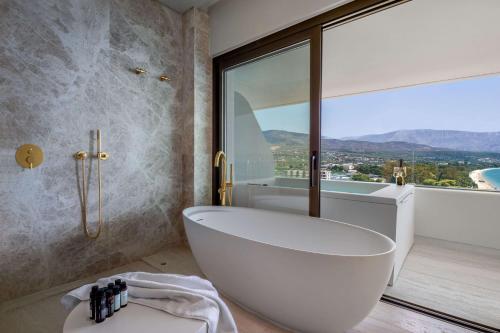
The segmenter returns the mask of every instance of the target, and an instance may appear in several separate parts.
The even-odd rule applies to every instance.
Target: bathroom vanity
[[[399,186],[394,184],[387,184],[363,182],[341,181],[321,181],[321,217],[327,219],[343,222],[367,228],[386,235],[396,242],[397,247],[395,257],[395,265],[388,285],[394,284],[414,241],[415,222],[414,217],[414,185]],[[308,215],[308,211],[303,207],[308,207],[308,198],[307,183],[304,183],[304,188],[298,188],[298,179],[277,179],[275,183],[264,186],[256,184],[248,185],[248,207],[288,212],[299,214]]]

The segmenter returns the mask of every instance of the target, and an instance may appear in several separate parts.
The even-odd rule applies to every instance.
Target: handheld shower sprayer
[[[89,231],[87,217],[87,185],[85,161],[89,157],[89,153],[82,151],[77,152],[74,156],[76,160],[81,160],[81,172],[82,176],[81,187],[82,221],[84,232],[87,237],[93,239],[97,239],[101,233],[104,224],[102,210],[103,212],[102,201],[102,184],[101,161],[109,159],[109,153],[101,151],[102,142],[100,129],[97,129],[97,152],[95,156],[90,156],[97,158],[98,187],[98,224],[97,229],[94,234]]]

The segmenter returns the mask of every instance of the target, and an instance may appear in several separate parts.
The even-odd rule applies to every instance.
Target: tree
[[[342,172],[344,171],[343,166],[339,165],[335,165],[329,168],[331,170],[329,171],[336,172]]]
[[[355,173],[351,178],[352,180],[357,181],[364,181],[368,182],[371,181],[371,180],[368,175],[361,173]]]
[[[355,168],[361,173],[365,174],[369,174],[382,175],[383,173],[383,168],[377,165],[373,165],[363,164],[364,165],[359,165]]]

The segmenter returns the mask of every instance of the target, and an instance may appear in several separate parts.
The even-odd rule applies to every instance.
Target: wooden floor
[[[417,237],[413,247],[394,286],[387,289],[386,294],[439,311],[444,312],[490,326],[500,328],[500,250],[496,250],[422,237]]]
[[[472,333],[472,331],[443,322],[434,319],[417,313],[406,310],[383,303],[379,303],[370,315],[362,323],[345,333]],[[276,326],[254,315],[243,310],[236,305],[226,300],[227,303],[232,312],[238,327],[239,333],[292,333]]]
[[[44,291],[15,300],[0,304],[0,331],[12,333],[47,333],[61,332],[63,324],[68,312],[63,309],[59,302],[60,298],[68,291],[83,284],[92,282],[101,277],[128,271],[139,271],[160,272],[184,274],[201,274],[189,249],[184,248],[168,249],[140,261],[78,281]],[[360,324],[347,333],[455,333],[472,332],[459,327],[424,316],[420,314],[379,302],[372,313]],[[290,333],[244,310],[230,301],[226,301],[233,314],[240,333]],[[174,333],[166,328],[166,333]]]

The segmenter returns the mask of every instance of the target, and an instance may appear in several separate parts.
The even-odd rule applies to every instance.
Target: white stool
[[[98,324],[89,319],[89,305],[87,301],[78,304],[68,316],[65,321],[63,331],[65,333],[95,333],[104,332],[108,333],[112,332],[123,333],[161,333],[207,333],[207,325],[204,321],[177,317],[159,310],[129,302],[127,306],[103,322]]]

